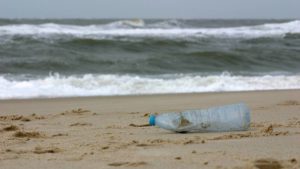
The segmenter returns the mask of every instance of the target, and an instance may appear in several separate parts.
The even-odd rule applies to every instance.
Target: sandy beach
[[[0,168],[7,169],[15,169],[56,168],[69,169],[83,168],[87,169],[104,168],[168,168],[172,169],[179,168],[212,168],[221,169],[225,168],[248,169],[256,168],[261,169],[300,168],[300,90],[238,92],[218,93],[182,94],[131,96],[91,97],[73,98],[41,99],[13,100],[0,100]],[[142,126],[148,123],[148,114],[153,113],[159,113],[205,108],[227,104],[235,103],[244,101],[251,108],[251,127],[249,131],[239,132],[207,133],[177,134],[156,127]]]

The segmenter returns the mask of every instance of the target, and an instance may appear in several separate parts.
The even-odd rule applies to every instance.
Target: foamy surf
[[[286,34],[291,33],[300,33],[300,22],[299,20],[283,23],[274,23],[251,26],[246,26],[222,28],[181,28],[176,25],[172,27],[172,25],[167,26],[162,24],[145,25],[143,21],[138,20],[136,21],[120,21],[102,25],[90,25],[84,26],[56,24],[52,23],[36,25],[27,24],[15,25],[8,25],[0,26],[0,36],[25,35],[31,35],[37,37],[51,37],[51,35],[67,35],[82,38],[86,37],[88,38],[101,39],[124,36],[135,37],[163,37],[174,38],[197,37],[199,38],[204,37],[231,38],[247,38],[270,37],[282,37]]]
[[[180,74],[176,75],[147,76],[125,75],[98,75],[88,74],[81,76],[61,76],[57,74],[38,79],[24,80],[10,80],[2,75],[0,78],[0,99],[38,98],[70,97],[79,96],[102,96],[125,95],[157,94],[172,93],[183,93],[206,92],[235,91],[271,90],[276,89],[300,89],[300,75],[274,75],[252,76],[235,76],[227,73],[224,73],[220,75],[206,75],[208,76]]]

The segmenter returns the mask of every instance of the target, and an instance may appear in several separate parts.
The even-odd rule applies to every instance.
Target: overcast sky
[[[287,18],[300,18],[300,0],[0,0],[0,18],[266,18],[270,19]]]

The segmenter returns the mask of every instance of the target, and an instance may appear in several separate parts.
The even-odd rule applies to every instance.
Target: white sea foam
[[[49,23],[50,24],[32,25],[27,24],[19,25],[10,25],[0,26],[0,36],[7,35],[22,35],[45,36],[61,34],[65,35],[69,35],[82,38],[99,38],[124,36],[145,37],[170,37],[174,38],[187,37],[205,37],[209,36],[216,37],[248,38],[267,37],[282,37],[288,33],[300,33],[300,20],[292,21],[291,22],[266,24],[255,26],[232,27],[226,28],[180,28],[176,27],[172,28],[148,28],[143,26],[144,23],[141,21],[130,21],[116,22],[106,25],[93,25],[85,26],[65,25]],[[136,25],[135,28],[124,28],[125,24],[130,25]],[[120,28],[120,24],[124,26]]]
[[[70,76],[66,77],[57,75],[52,75],[41,79],[22,81],[9,80],[1,75],[0,78],[0,99],[23,98],[52,97],[85,96],[97,96],[120,95],[152,94],[161,93],[180,93],[203,92],[230,91],[244,91],[259,90],[282,89],[300,89],[300,75],[293,75],[285,76],[281,75],[249,76],[234,76],[226,73],[219,75],[198,76],[196,75],[174,75],[154,77],[123,75],[95,75],[89,74],[81,76]]]

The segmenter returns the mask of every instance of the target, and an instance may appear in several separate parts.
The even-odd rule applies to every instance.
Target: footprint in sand
[[[77,115],[81,115],[89,113],[91,113],[91,111],[89,110],[85,110],[81,108],[77,108],[79,109],[74,109],[70,111],[66,111],[60,114],[63,115],[72,115],[70,114]]]
[[[36,147],[34,151],[33,152],[33,153],[38,154],[55,153],[58,153],[62,151],[60,148],[54,147]]]
[[[28,132],[22,131],[18,131],[12,136],[20,138],[41,138],[45,137],[45,135],[38,132]]]
[[[52,137],[59,137],[64,136],[68,136],[68,133],[60,133],[52,135]]]
[[[139,162],[116,162],[108,164],[110,166],[118,167],[121,166],[136,167],[143,166],[141,165],[146,165],[147,163],[143,161]]]
[[[277,104],[277,105],[282,106],[295,106],[300,105],[300,102],[295,100],[290,100],[286,101],[282,103]]]
[[[5,127],[1,130],[3,131],[15,131],[19,130],[19,127],[14,125],[9,125],[11,126]]]
[[[73,126],[92,126],[92,124],[91,123],[87,123],[83,122],[85,123],[76,123],[70,124],[71,128]]]
[[[41,120],[46,118],[43,116],[38,116],[35,114],[33,114],[28,116],[18,115],[14,115],[0,116],[0,121],[16,121],[20,120],[18,121],[28,122],[34,120]]]
[[[255,161],[254,162],[254,166],[258,168],[259,169],[279,169],[283,168],[282,166],[277,160],[273,159],[259,159]]]

